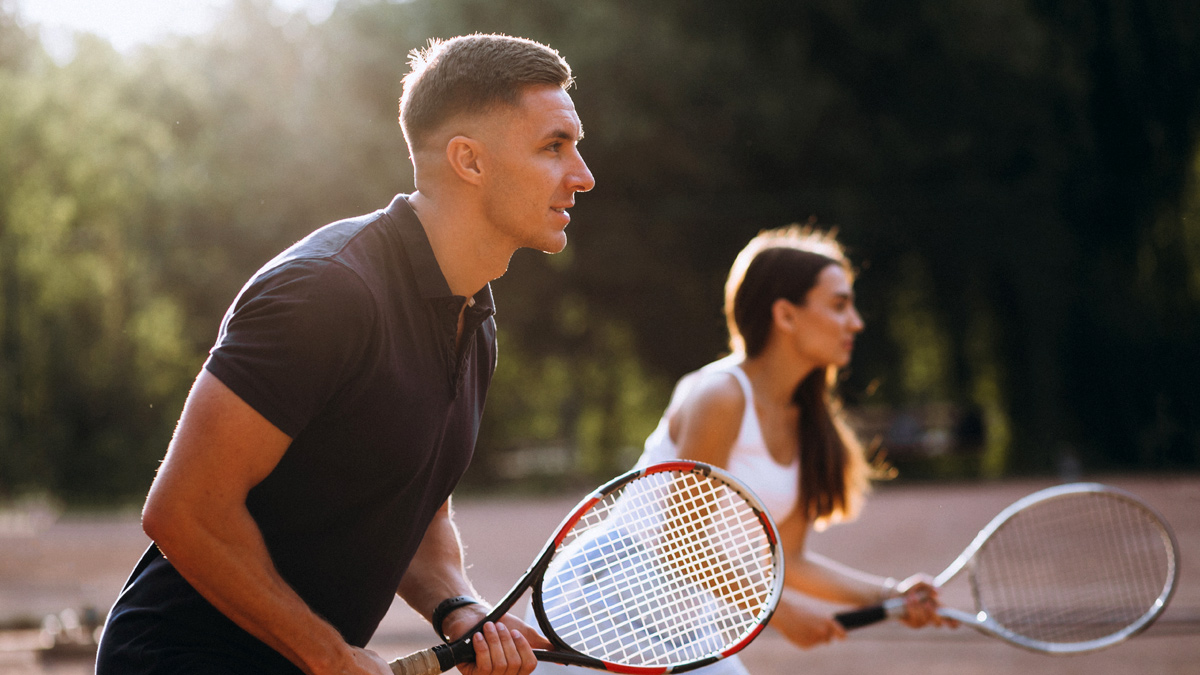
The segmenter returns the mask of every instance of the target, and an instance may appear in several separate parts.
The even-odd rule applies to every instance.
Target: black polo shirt
[[[316,612],[332,623],[352,645],[365,646],[383,617],[431,519],[450,494],[469,463],[496,357],[494,310],[489,286],[480,291],[465,312],[462,348],[455,347],[458,312],[466,298],[452,295],[422,227],[402,194],[384,210],[325,226],[279,255],[251,278],[228,311],[205,368],[294,441],[277,466],[249,495],[247,503],[280,574]],[[224,641],[236,643],[239,659],[266,646],[219,617],[153,547],[135,571],[111,615],[104,639],[116,652],[124,642],[137,644],[148,640],[178,640],[178,630],[209,632],[204,649]],[[168,625],[150,630],[144,618]]]

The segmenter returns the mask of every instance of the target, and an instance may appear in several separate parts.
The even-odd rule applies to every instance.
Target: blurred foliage
[[[478,448],[479,466],[502,466],[524,449],[564,448],[574,472],[601,477],[626,467],[659,416],[675,378],[721,354],[725,338],[720,302],[724,274],[737,251],[758,229],[809,219],[838,227],[862,270],[857,288],[868,327],[842,392],[857,410],[972,410],[979,422],[974,455],[945,457],[928,474],[993,476],[1054,470],[1065,456],[1097,470],[1200,468],[1200,160],[1200,5],[1190,0],[902,0],[711,1],[417,0],[402,3],[344,0],[318,25],[259,0],[238,0],[211,34],[157,44],[126,55],[84,35],[65,64],[50,59],[33,29],[18,23],[8,0],[0,0],[0,498],[46,489],[76,503],[141,498],[224,310],[246,278],[274,253],[324,222],[381,207],[413,180],[395,113],[407,52],[431,38],[484,30],[523,35],[556,46],[573,65],[579,85],[573,93],[588,135],[581,149],[598,179],[596,191],[578,198],[568,252],[552,257],[521,251],[497,287],[502,356]]]

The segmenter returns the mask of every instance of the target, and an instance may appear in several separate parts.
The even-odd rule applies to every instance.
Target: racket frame
[[[1167,579],[1163,589],[1146,613],[1121,630],[1098,639],[1069,643],[1057,643],[1038,640],[1012,632],[982,609],[973,612],[947,607],[939,607],[938,614],[1015,645],[1036,652],[1057,655],[1079,654],[1112,646],[1139,634],[1151,625],[1168,605],[1177,585],[1180,567],[1178,543],[1173,532],[1159,513],[1135,495],[1115,487],[1098,483],[1070,483],[1040,490],[1011,504],[993,518],[976,536],[969,546],[942,572],[934,579],[934,586],[940,588],[963,572],[967,573],[973,598],[977,607],[982,606],[976,573],[976,556],[992,536],[1003,528],[1019,513],[1037,504],[1084,493],[1098,493],[1128,502],[1147,513],[1158,524],[1164,547],[1169,551]],[[904,604],[902,597],[884,603],[885,612],[890,616],[902,616]]]
[[[556,635],[541,603],[537,601],[532,602],[535,617],[543,633],[556,647],[556,651],[534,650],[539,660],[569,665],[579,665],[634,675],[653,675],[659,673],[678,673],[709,665],[740,651],[758,636],[773,614],[783,590],[784,558],[776,526],[767,509],[750,489],[727,472],[714,466],[694,461],[679,460],[659,463],[627,472],[593,491],[560,524],[557,535],[548,543],[531,569],[535,593],[540,593],[544,573],[558,548],[577,522],[597,503],[634,480],[652,473],[679,471],[685,473],[698,473],[716,479],[741,496],[758,517],[771,546],[774,559],[775,582],[770,596],[765,605],[766,613],[761,621],[738,642],[704,658],[674,666],[637,666],[608,662],[581,654]]]
[[[635,480],[651,474],[671,472],[696,473],[716,479],[741,496],[757,516],[772,547],[774,582],[761,621],[735,644],[699,660],[671,666],[639,666],[609,662],[579,653],[556,636],[538,601],[533,603],[535,616],[544,635],[556,646],[556,650],[533,650],[539,661],[581,666],[632,675],[653,675],[683,672],[714,663],[740,651],[761,633],[773,614],[783,591],[784,557],[777,527],[765,506],[751,490],[727,472],[715,466],[689,460],[678,460],[658,463],[631,470],[603,484],[581,500],[563,520],[526,571],[498,604],[494,606],[485,618],[465,634],[467,638],[449,642],[390,663],[395,673],[410,672],[398,666],[401,662],[423,653],[427,669],[417,672],[443,672],[457,664],[474,660],[474,649],[470,638],[488,622],[495,622],[505,615],[530,587],[540,589],[544,574],[560,545],[577,522],[597,503]],[[434,670],[434,660],[440,670]]]

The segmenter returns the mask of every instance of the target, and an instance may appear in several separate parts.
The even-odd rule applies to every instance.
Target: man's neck
[[[468,209],[447,206],[447,201],[455,204],[455,200],[440,200],[429,197],[418,190],[410,195],[408,201],[425,230],[435,257],[453,294],[470,298],[487,284],[505,273],[514,251],[497,244],[488,237],[483,225],[484,218]]]

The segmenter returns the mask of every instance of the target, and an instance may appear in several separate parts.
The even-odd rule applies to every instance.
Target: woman
[[[844,422],[831,390],[839,368],[849,364],[854,341],[864,324],[853,303],[853,271],[834,235],[795,226],[762,232],[745,247],[734,262],[726,286],[725,308],[732,354],[680,379],[658,427],[648,438],[638,466],[680,458],[695,460],[724,468],[750,486],[778,523],[786,557],[785,587],[816,599],[856,606],[869,605],[902,595],[906,601],[906,623],[914,627],[944,623],[936,613],[937,593],[927,576],[917,575],[900,582],[854,570],[804,550],[808,531],[855,517],[874,471],[853,433]],[[830,616],[806,607],[794,593],[785,593],[770,623],[796,645],[807,648],[845,637],[845,630]],[[736,656],[699,670],[707,675],[746,675],[746,668]],[[535,675],[549,675],[559,667],[540,664]]]
[[[864,325],[854,303],[852,269],[834,235],[796,226],[762,232],[747,245],[733,263],[726,286],[725,307],[732,354],[682,378],[658,427],[648,438],[639,466],[682,457],[722,467],[749,485],[766,506],[779,526],[787,560],[785,583],[788,588],[821,600],[850,605],[866,605],[902,595],[906,601],[906,623],[914,627],[944,623],[937,613],[937,593],[925,575],[916,575],[901,582],[856,571],[805,550],[806,533],[856,516],[874,470],[865,458],[860,444],[842,418],[838,403],[831,393],[839,369],[849,364],[855,338]],[[815,613],[786,592],[770,624],[796,645],[805,648],[845,637],[845,630],[830,615]],[[713,667],[744,673],[742,664],[728,660]]]

